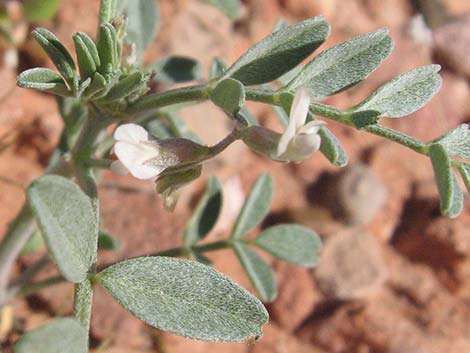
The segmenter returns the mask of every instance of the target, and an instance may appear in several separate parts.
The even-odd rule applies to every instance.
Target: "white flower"
[[[136,178],[145,180],[154,179],[167,167],[176,164],[179,160],[171,159],[163,161],[161,148],[157,140],[152,136],[141,126],[134,124],[125,124],[118,127],[113,135],[116,142],[114,148],[114,152],[119,159],[111,164],[111,170],[120,175],[127,174],[128,171]],[[158,163],[161,161],[167,163]]]
[[[310,94],[306,88],[301,87],[296,92],[291,107],[288,126],[281,137],[277,146],[277,157],[281,160],[292,162],[299,162],[307,159],[316,151],[320,148],[321,139],[318,133],[321,127],[327,123],[320,121],[312,121],[305,124],[309,110],[310,100]]]
[[[114,146],[114,152],[119,159],[111,164],[111,170],[118,174],[123,175],[129,172],[136,178],[146,180],[154,180],[169,167],[185,168],[194,164],[201,163],[208,155],[208,147],[197,144],[190,140],[182,138],[176,138],[160,140],[152,136],[143,127],[130,123],[119,126],[114,133],[114,138],[116,142]]]

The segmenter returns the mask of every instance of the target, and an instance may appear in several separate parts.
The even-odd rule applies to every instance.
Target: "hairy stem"
[[[90,328],[91,315],[93,292],[93,286],[90,280],[88,278],[83,281],[75,284],[74,303],[73,307],[74,317],[79,320],[83,327],[85,327],[88,332]]]
[[[428,151],[427,145],[409,136],[387,127],[376,124],[362,128],[366,131],[393,141],[405,146],[421,154],[427,155]],[[349,126],[354,127],[354,125],[350,119],[350,113],[338,109],[321,103],[311,103],[310,108],[311,112],[336,121]],[[247,88],[246,91],[246,98],[250,100],[281,106],[281,99],[279,94],[273,91]]]
[[[142,113],[151,111],[170,105],[191,101],[198,101],[208,99],[210,90],[209,86],[203,85],[194,86],[170,90],[162,93],[153,94],[145,96],[136,101],[136,102],[127,108],[127,113],[132,114]]]

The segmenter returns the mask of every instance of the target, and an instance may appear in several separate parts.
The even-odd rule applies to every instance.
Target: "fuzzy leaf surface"
[[[274,272],[271,268],[262,258],[257,252],[253,250],[243,243],[235,242],[233,248],[238,258],[249,278],[253,286],[258,294],[264,302],[273,302],[277,296],[277,290]]]
[[[393,46],[392,40],[385,28],[377,31],[361,35],[324,51],[317,56],[305,66],[301,72],[289,83],[286,89],[293,91],[302,86],[308,87],[314,98],[319,99],[335,94],[356,84],[363,80],[372,72],[387,58],[391,51]]]
[[[431,159],[440,196],[440,206],[442,214],[452,218],[456,217],[462,210],[463,206],[463,195],[459,185],[451,167],[451,161],[444,147],[439,144],[432,144],[429,149],[429,155]]]
[[[383,116],[394,118],[402,117],[411,114],[426,104],[440,89],[442,80],[438,73],[440,69],[440,65],[429,65],[423,67],[417,68],[396,77],[379,88],[370,96],[360,104],[353,108],[357,111],[368,110],[375,110],[381,112]]]
[[[76,319],[70,318],[61,318],[52,320],[44,325],[27,333],[15,344],[14,349],[15,353],[65,353],[84,353],[88,352],[87,341],[88,343],[88,334],[83,326]]]
[[[188,338],[210,341],[238,342],[262,335],[262,327],[268,320],[267,311],[258,299],[226,277],[210,267],[194,261],[162,257],[143,257],[124,261],[109,267],[99,274],[100,282],[121,305],[149,325]]]
[[[207,181],[206,189],[195,209],[193,214],[186,225],[184,233],[184,242],[185,246],[190,247],[206,237],[206,236],[214,226],[219,216],[222,205],[222,188],[220,183],[216,177],[212,177]]]
[[[273,183],[272,178],[268,173],[263,173],[255,181],[246,199],[238,216],[231,235],[232,239],[238,239],[242,237],[260,223],[268,213],[272,197],[273,189]]]
[[[278,30],[257,43],[238,59],[226,72],[226,77],[232,77],[247,85],[252,85],[265,83],[276,79],[292,69],[322,44],[328,36],[330,31],[330,27],[323,17],[316,17],[293,25],[287,26]]]
[[[268,228],[258,235],[255,240],[255,244],[272,255],[280,259],[300,266],[309,267],[313,267],[318,265],[321,247],[321,241],[318,235],[307,227],[294,224],[282,224]]]
[[[88,270],[96,260],[98,229],[96,214],[95,210],[89,197],[72,181],[60,176],[47,175],[35,180],[28,188],[27,195],[29,204],[37,220],[49,250],[62,275],[71,282],[80,282],[85,279]]]

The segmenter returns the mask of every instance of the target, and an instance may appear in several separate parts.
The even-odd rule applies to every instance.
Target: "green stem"
[[[98,159],[90,158],[90,159],[83,161],[84,166],[91,168],[107,169],[110,168],[111,164],[112,164],[113,160],[107,159]]]
[[[74,317],[79,320],[81,324],[85,327],[88,332],[90,328],[91,314],[93,292],[93,286],[90,280],[88,278],[83,281],[75,284],[74,303],[73,309],[74,313]]]
[[[204,100],[209,97],[210,87],[206,85],[195,86],[175,89],[160,93],[148,95],[141,98],[131,105],[126,111],[127,113],[132,114],[142,113],[155,110],[166,106],[184,102]]]
[[[384,137],[407,147],[421,154],[427,155],[428,151],[427,145],[409,136],[387,127],[376,124],[374,125],[367,126],[362,129],[378,136]],[[310,108],[311,112],[336,121],[348,126],[354,127],[353,123],[350,119],[350,113],[338,109],[321,103],[311,103]],[[246,90],[246,99],[281,106],[281,94],[274,91],[248,88]]]
[[[427,155],[429,149],[425,143],[418,141],[411,137],[405,134],[401,133],[397,131],[384,126],[379,125],[371,125],[364,128],[367,131],[379,136],[384,137],[407,147],[421,154]]]

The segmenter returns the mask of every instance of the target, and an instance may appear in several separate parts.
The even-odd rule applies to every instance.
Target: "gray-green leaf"
[[[423,106],[439,91],[442,80],[438,73],[440,69],[440,65],[430,65],[418,68],[396,77],[379,88],[374,93],[361,103],[353,108],[356,111],[369,110],[376,110],[381,112],[383,116],[397,118],[411,114]]]
[[[308,228],[294,224],[281,224],[269,228],[263,231],[255,240],[255,244],[264,250],[276,257],[283,260],[300,266],[309,267],[313,267],[318,264],[321,247],[321,241],[318,235]]]
[[[147,323],[152,326],[175,334],[194,339],[213,341],[237,342],[262,335],[262,327],[268,320],[268,313],[259,300],[229,279],[208,266],[193,261],[162,257],[142,257],[121,262],[109,267],[99,274],[99,281],[122,306]]]
[[[126,41],[131,44],[135,44],[138,56],[141,58],[144,51],[155,38],[158,30],[159,13],[156,1],[150,0],[126,0],[125,12],[127,13],[127,32]]]
[[[232,77],[247,85],[262,84],[276,79],[292,69],[322,44],[330,33],[330,27],[323,17],[316,17],[293,25],[282,28],[265,38],[251,48],[234,63],[226,72],[226,77]]]
[[[222,189],[220,183],[216,177],[211,177],[207,183],[206,189],[195,209],[193,214],[185,226],[184,235],[184,243],[186,247],[190,247],[195,244],[206,236],[214,226],[220,213],[222,205]]]
[[[75,319],[71,318],[62,318],[52,320],[46,324],[27,333],[15,344],[14,349],[15,353],[84,353],[88,352],[87,341],[88,343],[88,334],[84,327]]]
[[[344,149],[336,137],[328,128],[322,127],[319,132],[321,140],[320,150],[325,157],[333,164],[340,167],[347,165],[348,161],[348,157]]]
[[[68,280],[74,282],[81,282],[86,276],[88,271],[96,259],[98,228],[95,212],[89,197],[73,182],[63,177],[48,175],[35,180],[29,187],[27,193],[28,201],[37,220],[49,250],[61,273]]]
[[[85,79],[89,77],[92,77],[100,66],[101,65],[97,47],[91,38],[85,33],[79,32],[74,35],[73,39],[77,56],[78,65],[80,70],[81,78]]]
[[[177,83],[193,81],[201,78],[201,66],[199,62],[192,58],[184,56],[170,56],[161,59],[152,65],[152,68],[156,71],[155,81],[158,82]]]
[[[337,45],[321,53],[306,65],[302,71],[287,85],[286,89],[292,91],[302,86],[308,87],[311,91],[313,97],[317,99],[322,99],[328,96],[335,94],[356,84],[363,80],[372,72],[387,58],[391,51],[393,46],[392,40],[385,28],[377,31],[361,35],[343,43]]]
[[[207,0],[209,3],[218,9],[226,16],[230,19],[232,20],[236,20],[240,19],[241,15],[241,1],[239,0]]]
[[[235,116],[240,110],[243,106],[245,101],[245,90],[243,84],[235,79],[227,78],[222,81],[215,87],[210,96],[211,100],[218,106],[231,116]]]
[[[211,80],[219,77],[222,76],[227,69],[227,64],[223,59],[216,57],[212,60],[210,68],[209,77]]]
[[[461,211],[463,207],[463,195],[451,167],[451,161],[444,147],[439,144],[432,144],[429,149],[429,155],[431,159],[440,196],[440,206],[442,214],[443,214],[452,218],[456,217]]]
[[[253,250],[243,243],[234,242],[233,248],[236,253],[239,260],[246,272],[254,288],[263,301],[268,302],[274,301],[277,296],[277,290],[274,272],[266,262]]]
[[[456,156],[463,158],[470,158],[470,124],[461,124],[456,128],[450,131],[442,137],[434,141],[442,145],[446,150],[449,155]]]
[[[18,86],[25,88],[29,88],[62,96],[68,96],[72,93],[68,89],[64,81],[61,76],[57,73],[49,69],[43,68],[33,68],[23,72],[18,76],[17,81]]]
[[[464,181],[468,193],[470,194],[470,164],[466,163],[461,163],[458,168],[461,175]]]
[[[67,50],[53,33],[44,28],[37,28],[31,33],[35,39],[40,45],[48,55],[58,70],[70,87],[74,87],[74,80],[76,76],[75,65],[73,60],[71,56]]]
[[[231,238],[238,239],[242,237],[260,223],[268,213],[271,201],[273,190],[273,183],[272,178],[268,173],[263,173],[257,178],[252,187],[237,218],[236,222],[232,231]]]
[[[122,247],[122,243],[107,232],[105,231],[101,231],[99,232],[98,243],[98,247],[99,249],[108,250],[118,250]]]

